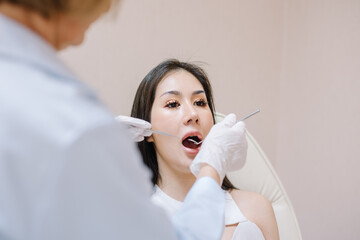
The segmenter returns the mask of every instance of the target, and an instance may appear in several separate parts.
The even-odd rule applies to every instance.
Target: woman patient
[[[214,115],[215,111],[210,83],[205,72],[198,66],[176,60],[166,60],[150,71],[142,81],[137,91],[132,108],[131,116],[149,121],[152,125],[152,129],[178,136],[179,138],[154,134],[138,144],[145,164],[150,168],[153,173],[152,181],[154,185],[153,201],[164,208],[170,216],[180,207],[187,193],[196,180],[195,176],[190,171],[190,164],[202,146],[194,143],[205,139],[214,123]],[[279,239],[277,225],[272,206],[268,200],[259,194],[236,189],[225,176],[222,187],[226,201],[225,218],[225,228],[222,239],[238,239],[265,240]]]

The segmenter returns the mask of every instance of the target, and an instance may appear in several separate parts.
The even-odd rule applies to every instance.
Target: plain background
[[[273,164],[289,195],[296,212],[304,239],[359,239],[360,233],[360,178],[358,173],[360,164],[360,0],[200,0],[124,0],[116,17],[110,14],[91,28],[84,44],[80,47],[67,50],[60,55],[80,78],[97,90],[100,97],[115,114],[129,115],[133,98],[138,85],[149,70],[165,59],[172,58],[198,63],[206,70],[213,85],[217,111],[224,113],[234,112],[241,117],[259,108],[262,112],[247,121],[247,127],[261,145]]]

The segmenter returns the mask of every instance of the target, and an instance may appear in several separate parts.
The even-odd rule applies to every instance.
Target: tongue
[[[182,143],[185,147],[195,149],[199,147],[201,145],[198,145],[191,141],[188,141],[186,138]]]

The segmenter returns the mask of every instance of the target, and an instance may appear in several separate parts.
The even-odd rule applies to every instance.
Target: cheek
[[[179,111],[170,111],[165,109],[159,108],[153,108],[151,114],[151,119],[152,129],[164,132],[172,135],[179,136],[180,135],[179,130],[181,126],[181,121],[179,115]],[[171,156],[177,150],[181,143],[177,138],[155,134],[153,134],[153,140],[158,153],[162,155],[163,157],[167,158]]]
[[[203,119],[202,124],[203,122],[203,129],[205,136],[206,137],[209,132],[214,124],[213,118],[210,110],[209,112],[205,113]]]
[[[62,43],[68,45],[78,45],[82,43],[84,39],[85,34],[90,24],[70,20],[66,22],[66,27],[62,28]]]
[[[75,29],[69,33],[68,38],[69,43],[71,43],[73,45],[78,45],[82,43],[84,39],[87,28],[81,26],[76,29]]]
[[[175,111],[171,111],[160,109],[153,109],[151,113],[151,120],[152,128],[155,130],[163,131],[163,132],[175,134],[179,127],[180,120],[179,113]]]
[[[164,111],[157,109],[153,109],[151,113],[151,119],[152,129],[178,136],[179,126],[180,126],[178,118],[179,118],[175,112],[168,111]],[[170,159],[174,157],[174,153],[178,150],[181,145],[181,141],[176,138],[157,134],[153,134],[152,137],[158,156],[158,160],[163,159]]]

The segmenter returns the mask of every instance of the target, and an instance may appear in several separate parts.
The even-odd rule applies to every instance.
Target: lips
[[[192,155],[193,154],[197,154],[199,151],[201,147],[201,142],[200,144],[196,144],[192,141],[190,140],[193,140],[197,142],[201,141],[203,139],[201,133],[196,131],[197,132],[190,132],[184,135],[184,136],[182,139],[182,145],[183,145],[186,152]]]

